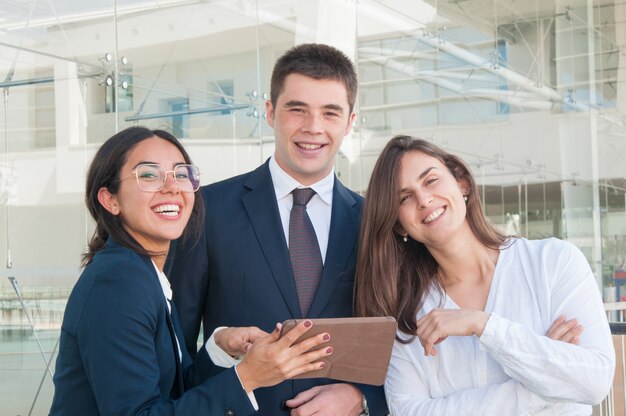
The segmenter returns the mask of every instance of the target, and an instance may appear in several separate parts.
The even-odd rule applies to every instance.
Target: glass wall
[[[536,238],[554,236],[572,241],[586,254],[607,302],[626,295],[626,202],[626,7],[623,2],[604,0],[543,1],[483,0],[292,0],[94,0],[87,2],[53,0],[46,2],[6,0],[0,4],[0,258],[0,399],[3,414],[47,414],[53,391],[51,378],[65,301],[80,272],[80,258],[93,226],[83,205],[84,174],[95,149],[113,133],[133,124],[169,130],[182,139],[202,171],[204,184],[245,172],[261,164],[273,152],[273,135],[264,118],[272,64],[285,50],[300,43],[317,42],[335,45],[355,60],[360,80],[357,121],[345,139],[335,167],[338,177],[353,190],[363,193],[376,157],[388,139],[399,133],[421,136],[462,156],[474,170],[488,217],[507,233]]]

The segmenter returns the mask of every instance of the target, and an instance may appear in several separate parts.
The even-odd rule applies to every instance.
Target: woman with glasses
[[[483,213],[475,181],[469,168],[461,159],[426,141],[398,135],[388,143],[381,153],[372,173],[364,207],[355,286],[356,308],[359,315],[391,315],[397,318],[399,329],[385,383],[385,390],[390,412],[395,416],[432,415],[591,415],[591,404],[599,403],[609,391],[613,378],[615,358],[611,335],[595,278],[583,254],[570,243],[556,239],[534,240],[505,236],[489,222]]]
[[[204,377],[210,361],[206,350],[202,348],[193,364],[187,352],[168,281],[162,271],[171,241],[186,233],[185,238],[194,238],[194,232],[200,229],[203,215],[202,199],[194,196],[200,184],[200,173],[178,140],[167,132],[139,127],[131,127],[111,137],[98,150],[88,171],[86,189],[86,204],[97,226],[83,260],[84,269],[68,300],[61,332],[60,349],[54,376],[55,392],[50,415],[249,415],[257,408],[253,392],[256,388],[274,385],[292,376],[323,367],[322,357],[332,353],[332,347],[309,352],[311,348],[328,341],[328,334],[321,334],[295,345],[294,341],[311,327],[311,321],[304,321],[280,339],[278,330],[255,340],[238,365],[211,378]]]

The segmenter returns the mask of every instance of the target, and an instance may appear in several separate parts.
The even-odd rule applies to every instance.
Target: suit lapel
[[[325,262],[319,286],[309,312],[309,318],[315,318],[320,314],[329,301],[339,281],[342,274],[348,270],[349,262],[352,257],[357,245],[357,241],[354,237],[358,232],[360,219],[358,209],[356,208],[357,202],[344,186],[335,178],[333,190],[333,200],[331,212],[331,223]]]
[[[171,304],[172,310],[171,314],[166,312],[166,321],[170,336],[174,353],[174,357],[176,364],[176,370],[175,379],[172,387],[171,398],[176,399],[180,398],[184,392],[184,380],[179,352],[179,345],[176,339],[185,340],[182,336],[182,331],[179,331],[177,336],[176,324],[180,330],[180,324],[177,320],[177,313],[172,300]],[[141,256],[147,266],[153,275],[159,285],[159,289],[161,289],[158,276],[151,260],[145,256]],[[167,304],[167,300],[163,296],[163,302]],[[174,319],[176,319],[176,323],[174,323]]]
[[[173,320],[173,316],[167,314],[166,318],[175,357],[176,365],[176,374],[172,391],[171,399],[176,399],[180,398],[184,392],[184,383],[182,371],[182,366],[180,360],[177,340],[175,326]],[[172,314],[176,314],[175,309],[172,309]],[[178,339],[184,339],[183,337]]]
[[[300,318],[301,314],[287,247],[281,222],[273,184],[269,170],[268,161],[254,172],[252,172],[245,185],[250,191],[241,198],[250,221],[275,281],[278,286],[283,298],[294,318]]]

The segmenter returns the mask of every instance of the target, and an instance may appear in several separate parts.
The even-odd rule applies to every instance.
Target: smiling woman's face
[[[137,165],[144,163],[159,164],[169,171],[173,170],[177,165],[186,163],[182,154],[172,143],[155,136],[139,143],[128,153],[126,161],[119,173],[119,178],[124,178],[121,182],[118,192],[103,203],[104,207],[115,215],[119,215],[127,232],[146,250],[156,252],[167,252],[170,242],[181,235],[190,217],[194,204],[195,196],[194,192],[182,192],[174,178],[172,173],[168,173],[164,187],[159,192],[146,192],[139,189],[134,171]]]
[[[399,189],[397,195],[400,202],[398,214],[398,222],[401,228],[400,233],[409,235],[415,240],[424,243],[427,247],[440,245],[450,240],[462,227],[465,221],[466,213],[466,206],[462,195],[466,193],[447,167],[438,159],[417,151],[406,152],[402,157],[398,178]]]

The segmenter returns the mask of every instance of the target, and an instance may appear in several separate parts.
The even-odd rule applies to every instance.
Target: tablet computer
[[[315,348],[333,347],[333,353],[329,356],[322,359],[326,362],[325,368],[301,374],[293,378],[329,378],[343,381],[376,385],[382,385],[385,380],[397,327],[397,323],[393,317],[356,317],[354,318],[336,318],[310,319],[314,325],[309,331],[300,337],[297,341],[322,333],[330,333],[331,340]],[[304,319],[284,321],[281,332],[281,336],[290,330]]]

